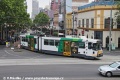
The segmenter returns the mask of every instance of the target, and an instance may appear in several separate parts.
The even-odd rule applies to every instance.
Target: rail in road
[[[15,59],[0,59],[0,66],[11,65],[46,65],[61,64],[108,64],[114,61],[120,61],[120,56],[105,55],[99,60],[89,60],[78,58],[74,58],[66,57],[62,58],[64,57],[55,58],[57,57],[55,56],[52,58],[48,58],[34,57],[27,57],[20,59],[18,58],[17,60],[17,57],[21,57],[22,56],[11,52],[8,50],[4,50],[5,53],[12,56],[15,56]],[[19,54],[21,54],[20,52]]]

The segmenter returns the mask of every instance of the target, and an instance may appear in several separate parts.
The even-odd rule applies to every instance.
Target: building
[[[51,10],[52,10],[54,15],[54,19],[52,19],[53,21],[53,27],[54,29],[58,28],[59,24],[58,22],[59,18],[59,13],[60,1],[62,0],[51,0]]]
[[[64,19],[63,21],[64,7],[64,0],[52,0],[51,3],[51,10],[55,11],[54,12],[54,20],[53,18],[54,22],[54,26],[57,28],[55,29],[64,29],[63,25]],[[77,11],[78,10],[78,6],[81,6],[86,4],[90,1],[88,0],[66,0],[66,8],[65,6],[66,10],[66,13],[68,13],[73,11]]]
[[[78,7],[81,6],[85,5],[89,3],[89,0],[72,0],[72,10],[77,11],[78,11]]]
[[[77,18],[77,22],[78,30],[77,35],[80,36],[86,36],[87,38],[91,38],[98,39],[102,40],[103,47],[107,47],[109,43],[109,34],[110,30],[109,32],[110,22],[110,13],[112,9],[112,20],[113,26],[110,28],[112,28],[111,31],[112,29],[111,34],[111,43],[115,45],[116,47],[120,48],[120,25],[115,21],[115,17],[114,13],[115,14],[117,10],[116,11],[116,6],[114,5],[113,7],[113,4],[116,4],[112,1],[114,0],[99,0],[95,2],[92,2],[92,3],[82,6],[78,7]],[[68,16],[70,17],[71,15],[69,12]],[[68,26],[71,27],[73,26]]]
[[[39,4],[38,0],[32,0],[32,19],[36,18],[35,17],[39,12]]]
[[[89,0],[70,0],[66,2],[66,13],[68,14],[66,15],[66,24],[67,26],[66,26],[66,29],[67,29],[67,34],[72,35],[73,34],[73,28],[76,30],[74,32],[75,35],[77,33],[77,28],[78,26],[77,27],[78,23],[77,20],[78,18],[77,18],[77,13],[76,12],[78,11],[78,7],[83,6],[83,5],[87,5],[89,3]],[[74,12],[74,14],[71,13],[71,12]],[[62,12],[65,10],[62,10]],[[74,15],[74,18],[73,18]],[[64,8],[63,8],[64,9]],[[73,20],[74,19],[74,20]]]

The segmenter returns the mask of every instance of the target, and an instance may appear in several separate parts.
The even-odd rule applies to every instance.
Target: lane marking
[[[14,54],[12,54],[6,50],[4,50],[6,54],[7,53],[8,54],[16,57],[20,57],[30,59],[35,59],[40,57],[38,56],[34,57],[30,58],[32,57],[27,57]],[[14,52],[13,49],[12,51]]]

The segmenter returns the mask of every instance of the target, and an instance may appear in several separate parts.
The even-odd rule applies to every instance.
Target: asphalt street
[[[65,79],[63,80],[70,79],[108,79],[104,77],[103,77],[100,75],[99,75],[97,70],[100,65],[96,65],[92,64],[93,65],[87,64],[74,64],[76,65],[68,64],[70,65],[66,64],[68,65],[64,64],[65,65],[61,64],[63,65],[39,65],[23,66],[25,65],[17,66],[1,66],[0,69],[0,75],[1,79],[4,77],[14,77],[12,76],[17,77],[62,77]],[[112,77],[113,79],[117,79],[117,77]]]
[[[120,80],[120,77],[118,76],[110,77],[112,78],[107,78],[98,74],[98,70],[97,70],[100,65],[108,64],[114,61],[120,61],[120,55],[118,51],[113,53],[108,53],[106,50],[104,56],[99,60],[89,60],[78,58],[65,57],[61,56],[49,55],[33,52],[22,49],[19,49],[22,51],[18,52],[14,51],[9,48],[5,48],[5,46],[0,46],[0,80],[50,80],[49,78],[54,78],[52,80]],[[30,79],[27,79],[28,78]]]

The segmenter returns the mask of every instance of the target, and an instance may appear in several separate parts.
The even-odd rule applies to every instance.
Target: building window
[[[84,19],[82,19],[82,27],[84,27]]]
[[[108,17],[109,18],[105,18],[105,19],[104,22],[105,20],[104,27],[105,28],[109,28],[110,26],[110,18]],[[113,28],[113,18],[112,21],[112,27],[110,28]]]
[[[89,19],[86,19],[86,28],[89,28]]]
[[[79,20],[79,27],[81,27],[81,20]]]
[[[68,21],[68,29],[69,27],[69,19]]]
[[[117,28],[119,28],[120,30],[120,21],[118,19],[117,24]]]
[[[94,28],[94,19],[92,17],[91,22],[91,28]]]

